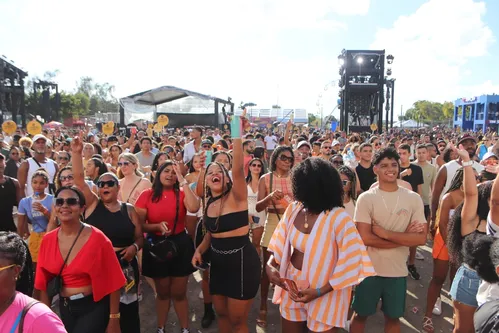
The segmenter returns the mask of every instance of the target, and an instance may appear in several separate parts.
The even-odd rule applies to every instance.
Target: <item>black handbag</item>
[[[49,281],[47,285],[47,293],[50,301],[51,300],[52,300],[54,296],[58,295],[60,292],[62,288],[62,279],[61,275],[64,268],[65,267],[71,252],[79,237],[84,227],[84,223],[81,223],[81,227],[66,257],[59,273],[59,274]]]
[[[148,237],[149,251],[152,257],[159,262],[166,262],[175,259],[178,255],[179,250],[173,234],[174,234],[178,220],[179,215],[180,195],[179,193],[176,193],[176,214],[172,231],[171,235],[156,242],[154,241],[154,237]]]

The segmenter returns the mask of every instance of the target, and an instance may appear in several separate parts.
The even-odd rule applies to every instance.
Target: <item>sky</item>
[[[274,103],[286,108],[304,108],[316,114],[321,103],[326,116],[337,102],[338,56],[342,49],[384,49],[395,57],[392,67],[392,77],[396,79],[395,98],[396,114],[409,108],[416,101],[422,99],[441,102],[485,94],[499,93],[499,68],[494,61],[499,55],[498,37],[499,33],[499,0],[445,0],[312,0],[308,1],[288,0],[187,0],[183,1],[155,0],[128,1],[106,0],[67,1],[59,0],[0,0],[0,53],[33,75],[42,76],[45,71],[60,70],[55,80],[63,90],[73,91],[80,77],[89,76],[100,82],[109,82],[115,86],[115,97],[120,97],[165,85],[172,85],[225,99],[230,96],[237,105],[242,101],[256,103],[259,108],[270,108]]]

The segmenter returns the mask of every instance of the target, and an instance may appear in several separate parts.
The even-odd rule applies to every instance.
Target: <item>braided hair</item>
[[[34,288],[34,269],[30,253],[27,245],[20,236],[13,232],[3,231],[0,234],[0,258],[5,259],[16,265],[21,266],[21,271],[16,286],[16,290],[30,296]]]
[[[463,168],[461,168],[457,170],[452,180],[449,188],[445,194],[461,189],[462,185],[463,187],[464,173]]]

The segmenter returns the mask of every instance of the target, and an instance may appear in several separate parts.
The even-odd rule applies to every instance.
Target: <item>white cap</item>
[[[336,140],[334,140],[331,145],[332,146],[340,145],[340,142]]]
[[[494,157],[498,157],[492,152],[488,152],[486,153],[485,153],[482,159],[484,161],[488,159],[489,158]]]
[[[42,139],[46,142],[49,140],[42,134],[38,134],[34,136],[32,140],[33,143],[40,139]]]

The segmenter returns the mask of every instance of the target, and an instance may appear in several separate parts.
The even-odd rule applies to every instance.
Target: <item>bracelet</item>
[[[109,317],[111,319],[120,319],[120,313],[115,313],[117,314],[110,314]]]
[[[139,252],[140,249],[138,245],[134,242],[133,245],[136,249],[136,252]]]
[[[180,187],[182,187],[186,185],[188,185],[188,181],[184,179],[181,183],[180,181]]]
[[[321,293],[320,288],[316,288],[317,293],[317,297],[320,297],[321,295]]]

